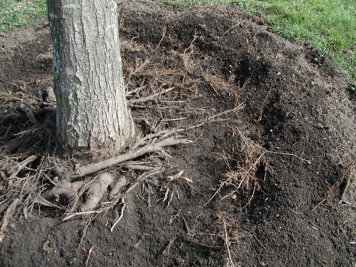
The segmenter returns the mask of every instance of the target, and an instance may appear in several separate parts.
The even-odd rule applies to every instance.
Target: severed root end
[[[41,196],[43,198],[50,201],[54,199],[58,200],[61,195],[66,197],[65,198],[69,201],[68,202],[72,204],[78,201],[79,198],[77,193],[79,189],[83,186],[84,182],[82,181],[71,183],[66,180],[62,181],[58,184],[58,185],[51,189],[44,192]]]
[[[87,211],[92,210],[97,207],[98,204],[100,200],[107,191],[109,185],[114,181],[114,176],[110,173],[106,172],[101,174],[97,177],[97,178],[92,184],[89,190],[86,201],[85,202],[81,208],[82,211]]]

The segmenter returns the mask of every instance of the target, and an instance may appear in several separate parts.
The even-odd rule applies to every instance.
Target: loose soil
[[[328,58],[304,46],[291,43],[268,31],[268,26],[257,24],[247,19],[237,7],[202,7],[179,9],[166,9],[151,3],[127,2],[119,6],[121,48],[130,106],[137,125],[145,135],[163,129],[186,128],[181,134],[189,138],[193,143],[166,148],[166,156],[146,155],[140,161],[164,162],[166,171],[143,182],[126,196],[123,217],[111,233],[111,228],[122,212],[123,204],[119,204],[104,214],[79,217],[63,222],[64,211],[33,203],[34,196],[49,186],[51,171],[41,166],[56,150],[55,129],[55,114],[39,111],[51,105],[49,89],[52,83],[51,72],[51,42],[48,25],[45,20],[36,28],[10,33],[1,38],[0,59],[1,65],[0,82],[1,142],[4,147],[19,136],[25,136],[21,145],[12,147],[12,153],[2,150],[1,213],[3,217],[8,206],[15,198],[21,196],[21,203],[13,214],[0,245],[2,266],[234,266],[355,266],[356,258],[355,185],[356,135],[355,102],[347,92],[348,83],[338,72],[328,66]],[[14,165],[34,154],[40,157],[12,179],[8,178]],[[132,184],[140,173],[117,165],[112,171],[121,171]],[[152,95],[161,92],[156,98],[143,102],[136,102],[131,100]],[[24,114],[23,104],[34,113],[34,121]],[[186,129],[201,123],[200,127]]]

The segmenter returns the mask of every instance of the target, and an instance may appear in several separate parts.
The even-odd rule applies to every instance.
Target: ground
[[[164,163],[165,171],[143,181],[126,196],[124,205],[120,203],[104,213],[61,221],[66,215],[62,210],[37,204],[29,195],[48,189],[51,169],[38,167],[58,150],[54,136],[54,113],[43,109],[51,106],[50,97],[51,77],[51,43],[48,25],[44,19],[37,28],[9,33],[0,39],[1,129],[1,143],[13,152],[2,150],[1,211],[2,216],[12,200],[20,196],[21,202],[9,222],[0,245],[2,266],[277,266],[356,266],[356,233],[354,192],[356,139],[355,101],[348,93],[348,81],[328,65],[328,58],[307,47],[289,42],[269,32],[268,25],[248,20],[237,7],[203,7],[179,9],[166,9],[151,3],[127,2],[119,6],[121,48],[130,107],[136,123],[144,135],[167,129],[185,129],[179,134],[190,139],[191,143],[168,147],[164,156],[155,154],[142,156],[139,161]],[[113,173],[122,172],[132,185],[141,173],[120,165],[110,169]],[[14,165],[34,154],[39,157],[29,165],[10,180]],[[24,136],[19,145],[9,146],[9,142],[20,136]],[[122,218],[113,231],[109,230],[121,214]],[[25,106],[33,112],[34,120],[27,115]],[[141,99],[155,93],[156,97],[146,101]],[[35,177],[27,185],[25,177]]]

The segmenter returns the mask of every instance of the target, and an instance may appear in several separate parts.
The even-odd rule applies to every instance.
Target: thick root
[[[116,196],[117,197],[122,188],[127,184],[127,180],[125,176],[121,175],[118,180],[113,187],[110,192],[109,196],[109,200],[113,200]]]
[[[109,185],[114,181],[114,176],[110,173],[107,172],[100,174],[90,187],[87,197],[87,198],[85,202],[81,208],[82,211],[87,211],[92,210],[97,207],[98,204],[100,200],[107,191]]]

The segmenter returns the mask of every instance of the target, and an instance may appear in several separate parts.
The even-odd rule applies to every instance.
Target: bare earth
[[[51,41],[46,19],[36,28],[10,33],[0,39],[0,96],[1,143],[3,147],[20,136],[26,136],[20,146],[14,146],[12,153],[1,149],[1,216],[16,197],[22,198],[11,217],[0,246],[0,266],[355,266],[356,258],[355,180],[356,176],[356,113],[355,100],[347,92],[348,83],[339,73],[329,67],[327,58],[304,46],[293,44],[269,32],[267,26],[250,21],[235,7],[203,7],[167,10],[150,3],[127,2],[119,6],[121,48],[130,105],[135,122],[145,136],[160,130],[180,128],[187,130],[179,133],[193,141],[189,144],[167,147],[165,156],[155,154],[142,156],[139,160],[165,165],[164,172],[143,181],[128,194],[123,205],[121,201],[112,209],[97,215],[78,217],[63,222],[64,211],[38,204],[34,200],[36,195],[50,187],[51,169],[38,167],[55,153],[61,153],[55,139],[55,113],[40,111],[50,105],[50,97],[42,94],[51,84]],[[121,165],[109,169],[115,173],[120,172],[126,176],[129,187],[142,172]],[[14,165],[35,154],[39,157],[11,179]],[[34,115],[34,121],[27,115],[23,106],[28,107]],[[111,233],[110,230],[121,214],[122,218]],[[156,93],[152,99],[141,100]],[[62,157],[70,159],[70,155],[63,153]]]

